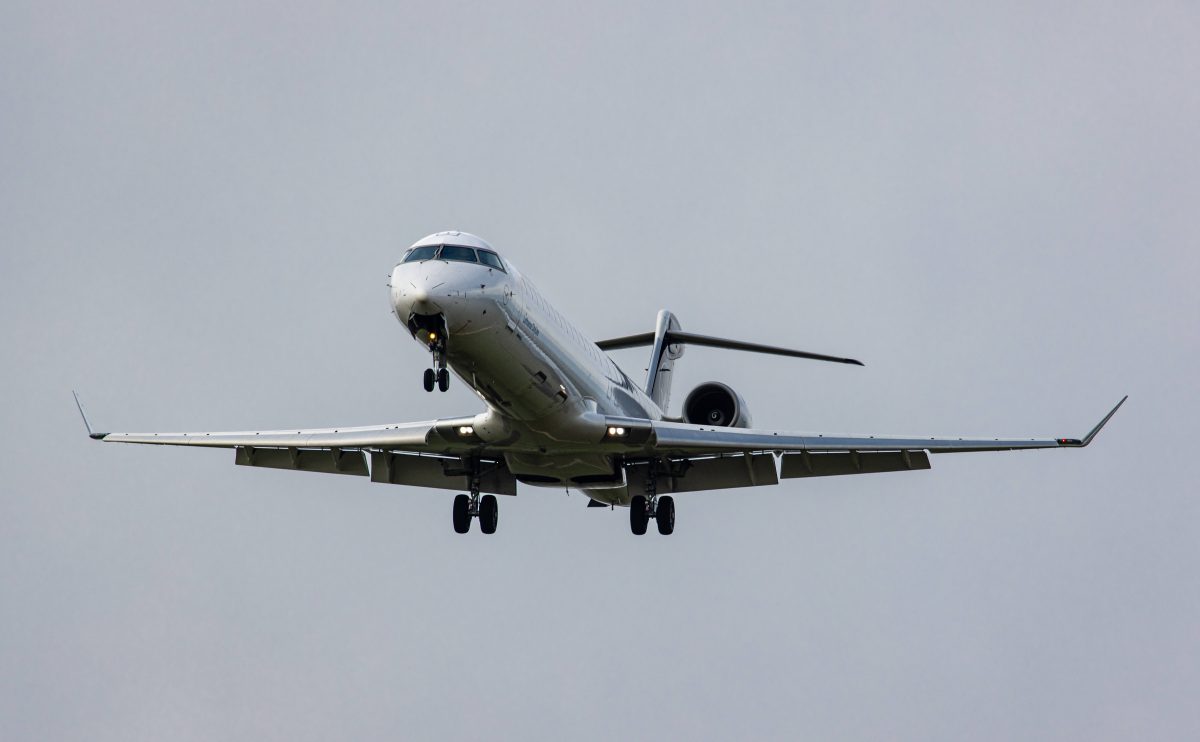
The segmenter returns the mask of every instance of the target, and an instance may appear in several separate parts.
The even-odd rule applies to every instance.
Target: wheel
[[[427,392],[432,392],[435,384],[435,374],[434,369],[430,368],[425,370],[424,375],[424,387]]]
[[[453,524],[455,532],[463,535],[469,531],[471,522],[471,517],[469,509],[470,499],[466,494],[460,494],[455,497],[453,505]]]
[[[647,529],[648,521],[647,503],[645,496],[637,495],[632,498],[630,505],[630,524],[631,530],[634,535],[644,535]]]
[[[448,390],[450,377],[449,374],[448,369],[442,368],[437,373],[437,384],[441,392],[444,392]]]
[[[484,495],[480,502],[479,513],[480,527],[483,533],[487,534],[491,534],[495,533],[498,521],[498,507],[497,498],[493,495]]]
[[[663,535],[669,535],[673,532],[675,520],[675,509],[672,497],[667,496],[658,497],[656,511],[656,522],[659,533]]]

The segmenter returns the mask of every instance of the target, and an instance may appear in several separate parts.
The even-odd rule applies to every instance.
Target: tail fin
[[[672,343],[669,335],[681,329],[677,319],[669,310],[659,310],[652,345],[652,351],[645,388],[646,392],[661,410],[666,410],[669,400],[675,361],[683,355],[684,347],[681,343]]]

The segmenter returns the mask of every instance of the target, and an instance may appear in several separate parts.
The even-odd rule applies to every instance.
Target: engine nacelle
[[[751,428],[751,416],[745,402],[740,395],[727,385],[717,382],[707,382],[695,388],[687,397],[683,406],[683,418],[685,422],[723,427]]]

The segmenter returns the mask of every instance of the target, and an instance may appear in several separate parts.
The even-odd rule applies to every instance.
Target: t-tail
[[[862,366],[863,362],[850,358],[838,357],[779,347],[683,332],[677,319],[669,310],[659,310],[655,331],[600,341],[596,345],[606,351],[650,345],[652,349],[645,391],[662,410],[666,410],[670,395],[674,364],[683,354],[685,345],[696,345],[841,363]]]

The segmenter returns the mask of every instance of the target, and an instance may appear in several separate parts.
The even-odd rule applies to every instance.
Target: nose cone
[[[500,314],[496,312],[487,313],[496,303],[503,302],[505,274],[478,263],[434,260],[402,263],[393,270],[391,283],[391,300],[397,319],[407,325],[414,316],[427,316],[442,315],[451,330],[461,329],[469,324],[473,328],[482,328]]]
[[[398,316],[404,319],[413,314],[439,314],[442,310],[434,299],[434,289],[438,282],[434,281],[428,276],[412,273],[404,275],[394,275],[392,286],[392,300]]]

